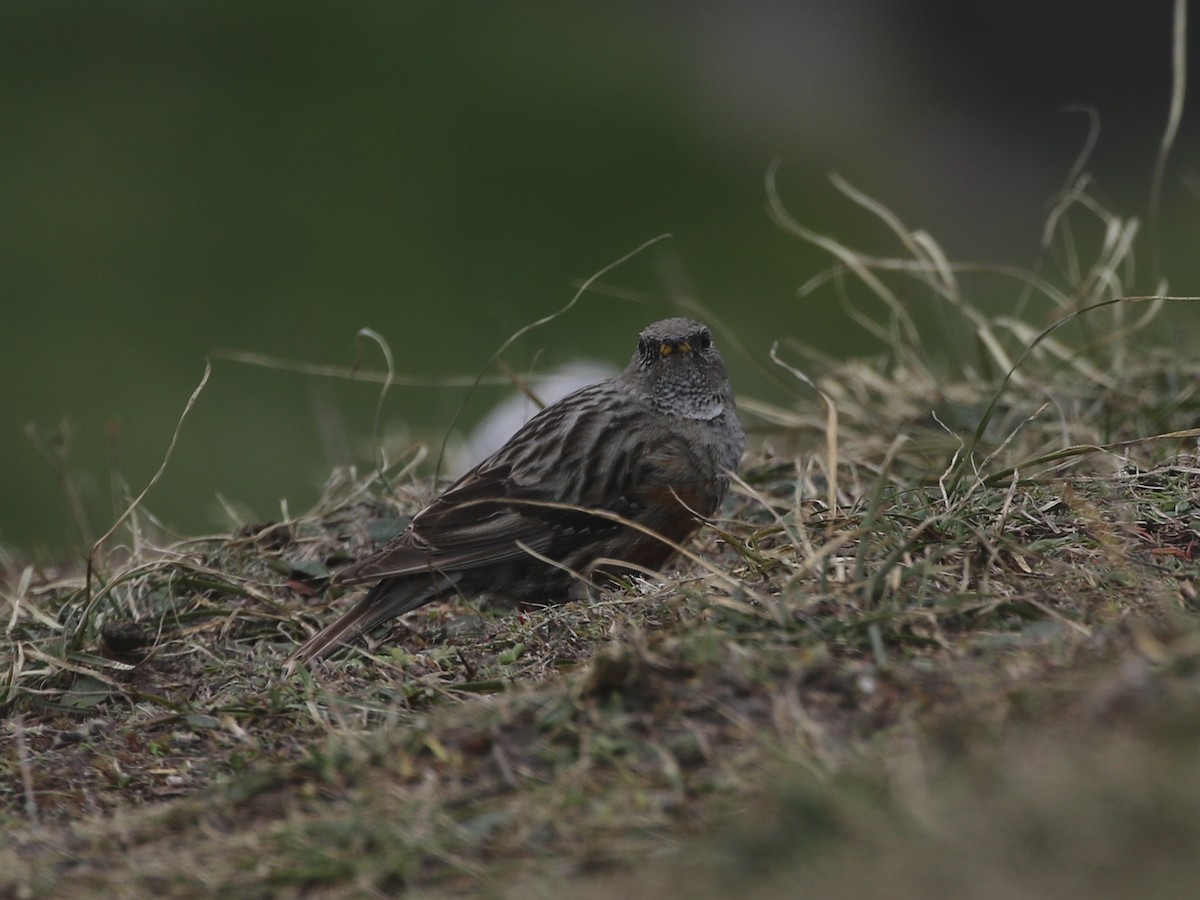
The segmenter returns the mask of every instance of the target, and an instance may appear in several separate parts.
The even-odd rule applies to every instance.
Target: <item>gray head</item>
[[[620,377],[632,390],[662,412],[694,419],[710,420],[733,408],[733,394],[723,361],[707,325],[685,318],[669,318],[652,323],[642,331],[633,359]]]

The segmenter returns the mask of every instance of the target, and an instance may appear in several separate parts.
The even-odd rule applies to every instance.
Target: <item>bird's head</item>
[[[640,334],[637,349],[624,375],[630,386],[661,411],[690,418],[712,419],[733,405],[732,391],[722,358],[707,325],[685,318],[669,318],[652,323]]]

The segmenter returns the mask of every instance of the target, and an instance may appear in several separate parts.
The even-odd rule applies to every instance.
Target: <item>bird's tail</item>
[[[324,657],[385,621],[400,616],[436,599],[452,589],[456,580],[445,576],[428,579],[406,576],[382,579],[356,603],[333,622],[311,637],[288,657],[285,664],[289,666]]]

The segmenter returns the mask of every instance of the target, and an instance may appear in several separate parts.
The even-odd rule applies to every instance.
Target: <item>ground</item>
[[[203,540],[167,542],[138,509],[95,554],[93,572],[4,558],[1,651],[0,892],[6,896],[341,896],[417,894],[794,896],[798,885],[813,896],[1183,896],[1200,872],[1200,618],[1195,557],[1200,550],[1200,464],[1195,455],[1200,365],[1128,326],[1143,306],[1076,294],[1050,318],[1067,326],[1038,331],[963,312],[980,355],[930,363],[901,311],[891,310],[891,345],[876,358],[837,363],[784,346],[806,370],[785,402],[741,398],[752,447],[733,498],[670,574],[601,590],[586,600],[516,610],[488,602],[432,604],[375,635],[371,643],[308,669],[287,669],[285,656],[347,602],[327,589],[330,573],[395,534],[430,491],[428,484],[336,473],[319,504],[305,515]],[[930,263],[918,282],[946,297],[943,265]]]

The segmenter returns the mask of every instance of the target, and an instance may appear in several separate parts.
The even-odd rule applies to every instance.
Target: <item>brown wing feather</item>
[[[418,514],[405,532],[371,556],[341,571],[334,580],[339,585],[352,585],[390,577],[434,571],[448,573],[529,557],[527,548],[543,555],[562,542],[565,533],[577,533],[582,541],[590,528],[617,527],[607,520],[585,513],[538,505],[559,502],[543,490],[518,486],[508,479],[483,479],[465,483],[441,496]]]
[[[517,542],[542,552],[552,537],[541,520],[519,501],[540,499],[532,496],[520,497],[514,489],[507,479],[472,473],[473,477],[461,481],[420,512],[406,530],[374,554],[337,574],[336,583],[350,585],[390,577],[431,571],[450,572],[515,559],[526,555]]]

